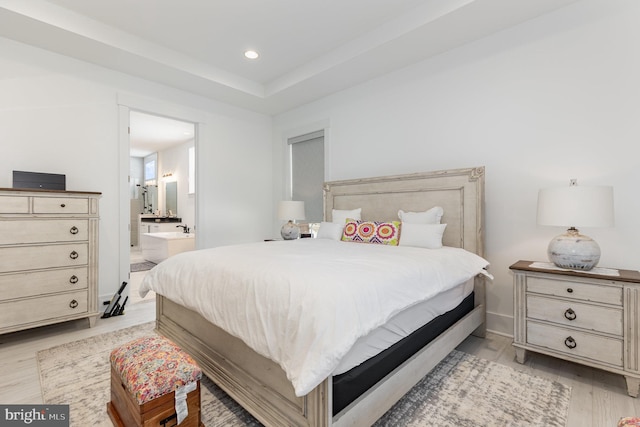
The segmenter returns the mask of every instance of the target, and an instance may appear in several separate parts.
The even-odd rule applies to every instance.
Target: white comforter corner
[[[293,241],[279,241],[221,247],[183,253],[165,260],[148,273],[142,283],[140,293],[144,295],[152,290],[198,313],[227,332],[241,339],[258,353],[278,363],[286,373],[298,397],[308,393],[330,375],[358,338],[365,335],[405,308],[431,297],[485,271],[489,263],[479,256],[458,248],[429,249],[343,242],[323,239],[302,239]]]

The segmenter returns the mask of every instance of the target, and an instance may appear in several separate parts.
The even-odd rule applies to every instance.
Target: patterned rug
[[[571,390],[568,386],[524,373],[459,351],[453,351],[374,425],[379,426],[438,426],[532,426],[565,427]],[[111,426],[105,407],[110,395],[109,358],[110,350],[130,340],[153,333],[154,322],[144,324],[62,345],[38,352],[37,357],[44,403],[70,405],[71,426]],[[202,420],[206,427],[255,426],[261,425],[207,378],[202,379]]]
[[[136,263],[130,264],[130,272],[135,272],[146,271],[151,269],[157,265],[158,264],[148,261],[144,261],[146,262]]]

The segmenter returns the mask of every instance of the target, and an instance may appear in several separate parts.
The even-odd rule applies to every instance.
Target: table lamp
[[[293,240],[298,238],[300,233],[297,225],[292,221],[296,220],[305,219],[305,207],[303,201],[280,201],[278,209],[278,218],[282,220],[287,220],[288,222],[283,225],[281,231],[281,236],[286,240]]]
[[[555,237],[549,244],[547,252],[550,261],[559,267],[563,268],[589,271],[598,264],[601,254],[599,245],[590,237],[580,234],[576,227],[607,227],[612,226],[614,221],[613,204],[613,188],[609,186],[579,186],[574,178],[567,187],[562,187],[543,189],[539,191],[537,209],[537,223],[540,225],[569,227],[565,233]]]

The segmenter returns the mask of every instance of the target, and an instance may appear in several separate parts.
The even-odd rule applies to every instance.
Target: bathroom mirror
[[[178,212],[177,211],[177,182],[173,181],[174,182],[169,182],[165,183],[165,208],[166,216],[177,216]]]

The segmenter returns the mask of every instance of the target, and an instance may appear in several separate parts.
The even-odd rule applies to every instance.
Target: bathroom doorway
[[[194,123],[132,110],[129,114],[129,173],[128,177],[129,229],[130,294],[132,303],[141,301],[138,295],[137,287],[148,270],[158,262],[157,248],[153,248],[153,254],[151,258],[152,249],[145,243],[149,241],[148,233],[158,233],[195,231],[195,161],[196,127]],[[153,299],[148,296],[145,300]]]
[[[139,236],[140,228],[134,223],[139,222],[140,216],[153,218],[153,224],[165,224],[156,220],[176,222],[171,229],[167,226],[147,226],[146,232],[176,231],[176,225],[183,224],[192,229],[195,221],[195,190],[190,186],[195,171],[194,158],[190,155],[195,149],[195,124],[141,112],[130,111],[130,157],[129,188],[131,204],[131,225],[130,244],[132,248],[140,246]]]

